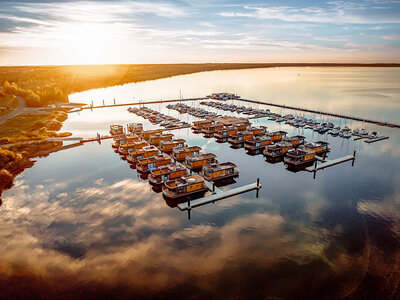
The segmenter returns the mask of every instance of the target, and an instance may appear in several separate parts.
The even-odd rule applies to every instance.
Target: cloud
[[[384,39],[389,40],[400,40],[400,35],[386,35],[381,37]]]

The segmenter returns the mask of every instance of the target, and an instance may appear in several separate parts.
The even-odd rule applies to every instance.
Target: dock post
[[[257,180],[257,185],[256,194],[256,198],[258,198],[259,194],[259,181],[260,181],[258,177]]]
[[[190,197],[188,200],[188,204],[187,208],[188,212],[188,218],[190,221],[191,217],[191,210],[190,201]]]
[[[356,153],[356,151],[354,150],[352,162],[352,168],[354,165]]]
[[[212,191],[214,194],[215,190],[215,183],[213,182]]]
[[[114,105],[116,105],[116,102],[114,97]]]
[[[105,102],[103,98],[103,106],[105,106]]]
[[[317,162],[316,160],[314,167],[314,171],[313,178],[314,180],[316,176]]]

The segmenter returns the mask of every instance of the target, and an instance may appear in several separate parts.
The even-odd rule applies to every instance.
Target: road
[[[26,106],[25,101],[22,97],[18,96],[16,97],[19,102],[18,106],[15,111],[12,112],[2,117],[0,117],[0,125],[9,119],[23,112]]]

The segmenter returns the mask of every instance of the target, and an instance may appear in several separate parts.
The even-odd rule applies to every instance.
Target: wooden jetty
[[[178,204],[178,208],[182,211],[187,210],[189,211],[193,208],[200,206],[220,200],[237,195],[250,191],[255,190],[257,190],[257,197],[258,195],[258,191],[263,186],[259,183],[258,179],[257,182],[236,188],[225,191],[220,190],[209,196],[194,200]]]
[[[387,139],[389,139],[389,137],[387,136],[381,136],[383,137],[379,137],[374,139],[374,138],[367,140],[363,141],[366,143],[372,143],[380,141]]]
[[[352,166],[354,166],[355,157],[356,155],[356,151],[354,151],[353,155],[349,155],[339,158],[331,160],[323,159],[319,159],[319,161],[323,162],[319,165],[317,164],[317,160],[314,165],[314,166],[306,168],[306,171],[315,173],[314,174],[314,178],[315,180],[316,173],[318,170],[322,170],[329,167],[348,161],[352,160]]]
[[[290,109],[295,110],[307,112],[309,113],[325,115],[335,117],[352,120],[384,126],[395,128],[400,128],[400,124],[397,124],[379,121],[364,118],[346,115],[345,115],[323,111],[309,109],[298,107],[279,104],[269,102],[265,102],[254,100],[244,99],[241,98],[236,100],[252,103],[270,106],[278,107],[286,109]]]

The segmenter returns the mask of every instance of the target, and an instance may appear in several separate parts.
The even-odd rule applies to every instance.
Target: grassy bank
[[[95,88],[101,88],[133,82],[137,82],[158,79],[178,75],[188,74],[205,71],[243,69],[251,68],[274,67],[326,66],[373,66],[377,67],[394,66],[400,66],[400,64],[290,64],[268,63],[224,63],[222,64],[158,64],[136,65],[101,65],[79,66],[31,66],[9,67],[0,67],[0,83],[4,85],[5,92],[25,98],[28,106],[33,107],[43,106],[57,102],[66,102],[69,94]]]

